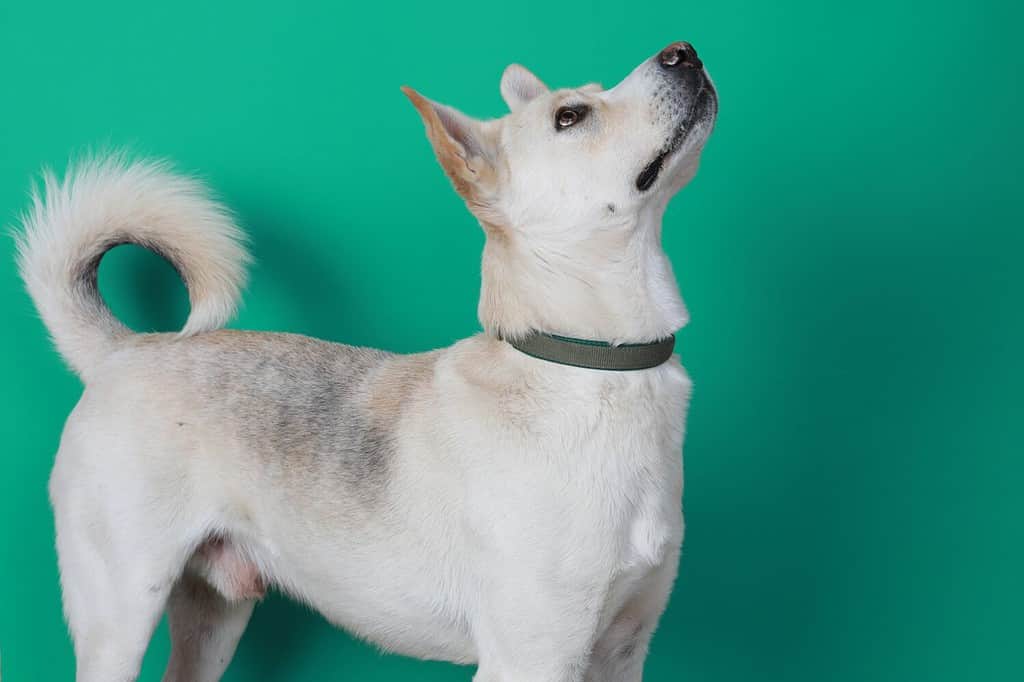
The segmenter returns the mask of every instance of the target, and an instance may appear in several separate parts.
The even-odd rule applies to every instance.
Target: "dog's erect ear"
[[[505,70],[502,77],[500,87],[501,95],[513,113],[541,94],[549,92],[548,87],[536,76],[526,68],[518,64],[511,64]]]
[[[428,137],[433,147],[438,160],[453,183],[457,192],[472,205],[484,205],[494,191],[496,178],[497,134],[494,124],[477,120],[447,106],[431,101],[411,88],[403,85],[402,90],[411,101],[423,119]]]

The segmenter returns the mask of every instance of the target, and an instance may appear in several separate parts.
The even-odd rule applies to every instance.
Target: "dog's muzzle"
[[[716,106],[714,89],[704,70],[704,65],[693,46],[684,40],[669,44],[652,59],[673,87],[688,94],[689,100],[683,109],[687,115],[677,123],[675,132],[650,163],[645,166],[635,180],[636,188],[642,192],[647,191],[653,185],[660,175],[667,158],[680,148],[695,123],[709,115],[708,111]]]

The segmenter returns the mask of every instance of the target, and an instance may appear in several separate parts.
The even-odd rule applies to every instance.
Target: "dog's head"
[[[469,206],[482,220],[529,229],[531,225],[557,224],[561,228],[594,226],[610,218],[618,223],[622,212],[628,213],[675,193],[693,176],[701,150],[712,128],[717,111],[717,94],[695,50],[687,43],[673,43],[640,65],[618,85],[606,91],[596,84],[552,91],[526,68],[513,64],[506,69],[501,80],[501,93],[512,112],[500,119],[481,121],[427,99],[409,88],[404,89],[422,116],[439,161]]]
[[[691,45],[678,41],[642,63],[620,83],[607,91],[595,83],[572,89],[551,90],[523,66],[511,65],[505,70],[499,88],[511,111],[502,118],[482,121],[428,99],[408,88],[403,88],[423,118],[436,155],[457,190],[486,229],[490,242],[504,243],[503,260],[517,259],[521,270],[531,269],[523,254],[533,253],[552,271],[550,254],[572,254],[566,267],[581,267],[581,252],[615,255],[641,232],[657,231],[666,202],[694,175],[701,152],[714,124],[718,106],[716,92],[700,59]],[[602,268],[597,258],[585,267]]]

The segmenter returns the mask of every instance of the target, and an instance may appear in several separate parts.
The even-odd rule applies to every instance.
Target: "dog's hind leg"
[[[215,682],[220,679],[231,660],[239,640],[247,625],[255,603],[252,598],[231,602],[204,579],[187,570],[173,588],[167,606],[172,643],[170,660],[164,676],[164,682]]]
[[[184,545],[176,548],[154,528],[144,531],[148,524],[124,514],[125,510],[94,505],[86,500],[104,499],[103,489],[79,489],[54,494],[58,554],[65,611],[76,653],[76,678],[78,682],[129,682],[137,678],[144,653],[171,589],[187,560],[188,550]]]
[[[190,492],[177,476],[171,485],[162,485],[146,470],[155,460],[168,462],[163,471],[170,473],[180,458],[168,457],[152,444],[126,437],[125,431],[95,417],[95,408],[85,396],[67,422],[49,485],[56,530],[56,540],[65,614],[75,649],[77,682],[128,682],[137,678],[143,656],[175,582],[180,576],[202,530],[202,521],[187,513]]]

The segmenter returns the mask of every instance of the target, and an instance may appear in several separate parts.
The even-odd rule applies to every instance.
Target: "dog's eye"
[[[556,130],[566,129],[578,123],[583,120],[588,112],[589,108],[584,105],[561,106],[555,113],[555,124]]]

